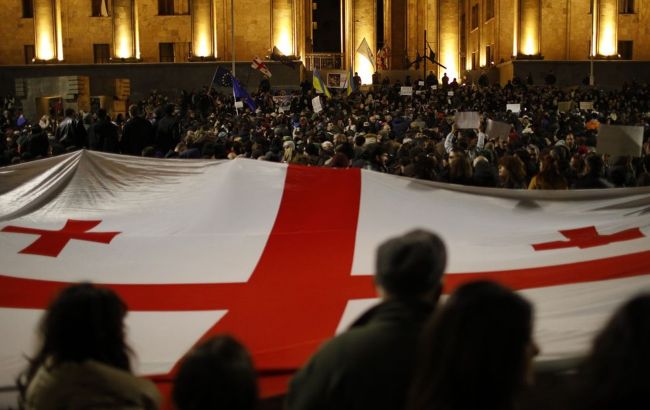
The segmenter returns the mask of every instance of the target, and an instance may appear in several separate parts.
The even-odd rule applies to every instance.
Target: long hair
[[[38,333],[40,340],[40,346],[26,369],[16,382],[23,398],[27,387],[40,367],[46,365],[53,368],[62,363],[69,362],[81,362],[92,359],[130,372],[130,356],[131,350],[126,343],[123,321],[127,312],[127,307],[117,294],[110,289],[96,287],[89,283],[81,283],[66,288],[52,301],[40,322]]]
[[[541,160],[541,169],[537,176],[537,181],[538,189],[567,189],[568,185],[565,177],[560,173],[557,161],[552,155],[544,155]]]
[[[501,186],[507,188],[523,188],[525,183],[526,175],[526,171],[523,163],[520,158],[514,155],[505,155],[499,160],[498,164],[500,167],[504,167],[507,172],[501,181]]]
[[[617,408],[626,409],[647,409],[650,402],[650,380],[647,375],[650,364],[650,295],[646,293],[633,298],[619,308],[595,339],[590,353],[581,367],[578,376],[578,393],[576,408],[596,410]]]
[[[531,343],[532,321],[532,305],[520,296],[496,283],[485,281],[480,281],[467,284],[459,288],[433,317],[424,330],[421,342],[421,361],[412,386],[409,409],[473,410],[477,409],[494,410],[512,409],[516,392],[525,384],[527,365],[526,348]]]

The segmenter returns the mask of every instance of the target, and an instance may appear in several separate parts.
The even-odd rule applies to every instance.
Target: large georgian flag
[[[80,151],[72,154],[0,169],[0,386],[10,386],[32,352],[38,320],[55,292],[70,283],[87,280],[115,289],[129,305],[129,339],[137,355],[136,370],[167,386],[182,355],[202,339],[223,331],[236,335],[250,350],[261,376],[263,395],[283,392],[288,377],[327,339],[343,329],[363,310],[377,301],[372,278],[375,248],[385,239],[418,227],[437,231],[448,244],[449,260],[445,285],[447,293],[465,281],[488,277],[518,290],[534,302],[536,309],[536,337],[543,349],[539,360],[550,363],[584,355],[594,334],[619,304],[639,291],[650,291],[650,192],[648,188],[566,192],[523,192],[465,187],[418,181],[366,171],[299,167],[251,160],[219,161],[157,160]]]

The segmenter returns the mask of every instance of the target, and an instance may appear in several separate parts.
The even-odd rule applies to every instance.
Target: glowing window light
[[[448,68],[445,70],[441,71],[440,79],[445,72],[451,81],[454,78],[458,79],[459,77],[458,55],[457,46],[455,52],[453,48],[453,44],[448,44],[444,51],[442,55],[442,64]]]
[[[197,57],[213,57],[214,55],[213,39],[214,35],[213,30],[213,2],[210,0],[196,0],[192,2],[192,34],[193,54]]]
[[[57,21],[60,25],[60,13],[57,7],[58,2],[54,0],[38,0],[34,2],[34,19],[35,41],[35,54],[36,59],[45,61],[52,60],[57,58],[57,52],[59,52],[59,60],[62,59],[62,47],[59,40],[57,45],[57,39],[60,39],[60,27],[57,29]]]
[[[53,40],[52,35],[46,32],[41,32],[38,36],[36,55],[36,58],[40,60],[51,60],[55,58],[55,55],[53,45]]]
[[[597,2],[598,6],[598,54],[602,56],[613,56],[617,54],[617,30],[618,8],[618,2],[615,0],[602,0]]]
[[[357,53],[356,58],[355,70],[358,74],[361,79],[362,84],[372,84],[372,76],[374,72],[373,66],[369,60],[364,56]]]
[[[278,48],[283,55],[292,55],[293,51],[292,36],[289,28],[284,27],[277,36],[277,40],[276,40],[274,45]]]
[[[273,31],[273,45],[277,47],[283,55],[295,55],[293,37],[294,39],[293,8],[293,0],[273,0],[273,19],[272,23]]]

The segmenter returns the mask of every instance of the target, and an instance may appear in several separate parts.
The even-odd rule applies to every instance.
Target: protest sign
[[[600,154],[608,154],[611,156],[627,156],[640,157],[642,152],[643,137],[644,129],[642,126],[629,126],[609,125],[601,124],[598,131],[596,151]]]
[[[315,113],[319,113],[319,112],[323,111],[323,110],[319,96],[317,96],[312,99],[312,106]]]
[[[511,112],[516,114],[520,113],[521,109],[521,104],[506,104],[506,111],[511,111]]]
[[[489,138],[493,138],[501,140],[504,140],[508,138],[511,128],[511,124],[498,121],[495,121],[488,118],[486,128],[486,134]]]
[[[455,117],[456,121],[456,128],[461,129],[478,129],[480,125],[480,114],[477,112],[457,112]]]

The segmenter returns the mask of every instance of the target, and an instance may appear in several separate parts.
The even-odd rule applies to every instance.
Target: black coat
[[[47,134],[43,131],[32,133],[27,139],[23,151],[28,152],[34,157],[46,157],[49,152],[49,140]]]
[[[118,127],[110,121],[106,119],[102,119],[95,123],[89,130],[89,148],[92,150],[114,153],[119,153],[119,138]]]
[[[180,133],[178,121],[172,115],[166,115],[161,120],[156,123],[155,136],[156,149],[164,154],[171,150],[173,150],[180,140]]]
[[[287,410],[335,409],[339,410],[352,409],[393,410],[403,408],[416,363],[416,349],[421,330],[425,322],[432,312],[434,306],[420,302],[408,304],[395,300],[383,303],[367,311],[349,330],[326,343],[292,379],[287,396]]]
[[[135,117],[126,122],[123,129],[122,137],[120,143],[121,153],[138,156],[142,156],[142,152],[145,147],[154,145],[154,129],[152,123],[141,117]]]

